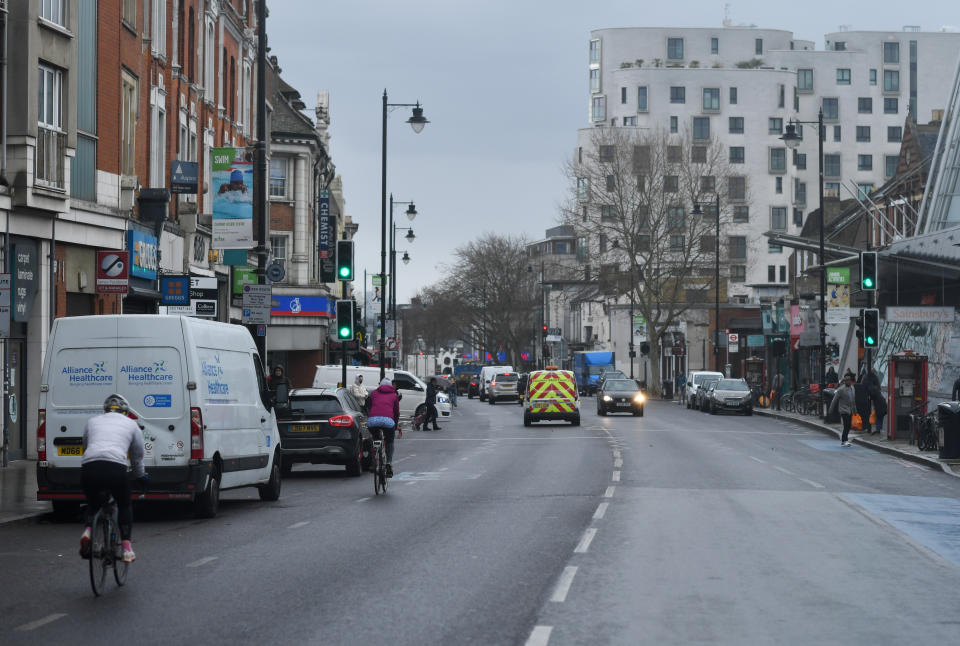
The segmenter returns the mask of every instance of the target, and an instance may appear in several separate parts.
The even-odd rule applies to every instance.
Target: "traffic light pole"
[[[869,378],[873,370],[872,351],[872,347],[866,345],[866,339],[864,339],[865,351],[865,368],[864,383],[869,387],[871,383]],[[872,309],[875,305],[875,291],[871,290],[867,292],[868,301],[867,308]],[[868,234],[865,247],[867,251],[872,251]],[[866,319],[864,319],[864,331],[866,334]],[[861,274],[861,284],[863,281],[863,277]]]
[[[340,381],[345,389],[347,386],[347,339],[340,339]],[[341,279],[340,284],[340,298],[347,298],[347,282]]]

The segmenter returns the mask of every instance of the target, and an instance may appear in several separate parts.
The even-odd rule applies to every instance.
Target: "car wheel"
[[[219,505],[220,485],[220,474],[218,466],[215,463],[211,468],[206,489],[195,498],[194,507],[195,515],[200,518],[214,518],[217,514]]]
[[[607,412],[605,408],[601,406],[598,405],[598,415],[601,416],[606,416]]]
[[[712,415],[716,415],[717,413],[716,409],[715,408],[712,403],[709,406],[709,413]]]
[[[579,426],[580,424],[580,419],[579,415],[572,419],[572,425],[575,426]]]
[[[753,412],[752,408],[748,408],[747,410],[746,408],[745,415],[748,416],[752,416]]]
[[[363,471],[363,444],[361,439],[356,448],[355,454],[345,466],[347,475],[353,477],[357,477],[361,475]]]
[[[644,406],[642,406],[640,407],[639,416],[643,417],[644,415]]]
[[[282,459],[278,451],[274,456],[270,473],[270,478],[266,484],[258,485],[258,491],[261,501],[267,501],[271,502],[279,499],[282,485],[281,466]]]

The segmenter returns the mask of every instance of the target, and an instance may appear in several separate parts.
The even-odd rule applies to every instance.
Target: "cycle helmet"
[[[126,399],[122,395],[116,394],[111,394],[104,402],[104,412],[117,412],[124,415],[128,413],[129,409],[129,405]]]

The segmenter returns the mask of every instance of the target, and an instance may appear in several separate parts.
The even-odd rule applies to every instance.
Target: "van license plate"
[[[320,428],[320,424],[295,424],[291,426],[291,432],[319,432]]]
[[[73,445],[71,446],[58,446],[58,456],[83,456],[83,450],[82,446]]]

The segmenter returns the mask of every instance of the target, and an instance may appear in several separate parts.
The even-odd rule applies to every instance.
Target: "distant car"
[[[490,383],[487,388],[487,399],[489,404],[493,405],[498,401],[515,400],[519,397],[518,390],[518,375],[514,372],[508,373],[501,373],[494,375]]]
[[[702,412],[708,412],[708,399],[710,391],[720,380],[716,378],[712,378],[702,381],[696,392],[694,407]]]
[[[723,373],[710,371],[694,371],[689,374],[685,387],[685,399],[687,408],[697,408],[697,391],[701,383],[706,380],[715,379],[720,379],[724,377]]]
[[[474,397],[479,397],[480,389],[480,376],[478,372],[477,374],[471,375],[468,385],[467,392],[468,399],[472,399]]]
[[[609,413],[620,412],[631,413],[635,416],[643,416],[645,397],[636,381],[629,379],[619,379],[607,378],[599,389],[596,398],[598,416],[604,416]]]
[[[276,407],[278,427],[283,447],[281,466],[283,473],[288,474],[296,462],[344,465],[349,476],[360,476],[364,463],[364,454],[367,418],[358,401],[344,388],[307,388],[290,390],[286,405]]]
[[[708,407],[710,414],[716,414],[723,411],[741,412],[746,415],[752,415],[753,410],[752,403],[752,393],[745,379],[722,379],[711,389],[708,401]]]
[[[610,379],[630,379],[623,371],[617,370],[606,370],[600,374],[597,381],[597,392],[601,389],[606,381]]]

